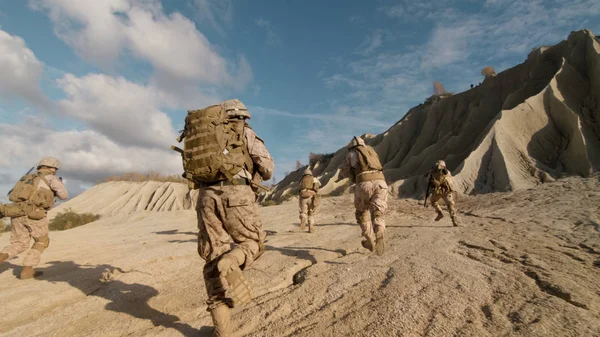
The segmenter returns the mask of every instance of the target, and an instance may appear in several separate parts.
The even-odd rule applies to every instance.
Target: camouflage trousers
[[[355,213],[356,219],[362,230],[362,235],[366,237],[373,237],[373,228],[375,228],[375,232],[385,231],[385,221],[384,217],[387,209],[387,204],[388,188],[386,182],[382,180],[374,180],[357,183],[354,190],[354,197]]]
[[[35,266],[39,264],[42,252],[49,246],[48,227],[48,221],[47,216],[40,220],[34,220],[30,219],[26,216],[14,218],[11,221],[11,228],[10,245],[3,248],[1,252],[9,255],[9,259],[23,252],[27,251],[27,252],[23,260],[23,266]],[[29,245],[32,238],[34,242],[30,249]]]
[[[198,240],[198,253],[206,262],[203,273],[208,296],[207,304],[209,310],[217,307],[224,303],[232,307],[232,300],[225,297],[225,291],[220,281],[217,264],[221,257],[232,249],[232,243],[245,254],[245,263],[240,267],[242,270],[252,264],[264,250],[264,241],[266,234],[262,228],[254,193],[249,185],[238,185],[236,186],[221,186],[204,188],[200,190],[196,209],[199,229]]]
[[[314,214],[317,207],[317,197],[316,193],[308,198],[299,197],[299,216],[301,223],[306,223],[307,219],[310,227],[315,224]]]
[[[453,193],[452,191],[448,192],[441,191],[439,192],[434,192],[430,200],[431,204],[439,214],[444,212],[439,204],[440,199],[443,199],[445,203],[448,208],[450,216],[453,217],[456,215],[455,203]]]

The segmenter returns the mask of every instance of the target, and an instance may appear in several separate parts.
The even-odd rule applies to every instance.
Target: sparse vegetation
[[[449,93],[445,90],[445,89],[443,85],[439,82],[438,81],[434,81],[433,83],[434,91],[434,95],[441,95]]]
[[[49,225],[49,230],[65,230],[81,226],[100,219],[100,215],[88,213],[79,214],[73,211],[70,208],[65,211],[56,215],[52,220]]]
[[[267,201],[263,201],[261,205],[264,207],[273,206],[277,205],[277,203],[275,201],[271,200],[265,200]]]
[[[148,173],[131,172],[116,176],[110,176],[105,178],[104,182],[117,181],[145,182],[146,181],[170,182],[183,183],[187,183],[186,179],[179,175],[164,175],[158,172],[152,171]]]

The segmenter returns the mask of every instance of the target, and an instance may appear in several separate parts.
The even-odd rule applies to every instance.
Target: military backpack
[[[8,197],[11,202],[16,203],[20,203],[29,202],[36,206],[45,210],[49,210],[54,203],[54,192],[48,188],[43,188],[39,186],[42,182],[48,186],[50,186],[46,179],[39,174],[35,173],[33,174],[28,174],[22,177],[15,185]]]
[[[202,183],[212,183],[227,180],[233,181],[233,177],[245,168],[249,172],[253,172],[253,163],[248,151],[244,134],[245,123],[241,121],[231,121],[222,105],[213,105],[202,109],[188,111],[183,132],[178,141],[184,140],[184,150],[174,148],[182,154],[184,175],[190,182],[189,187],[198,189]]]

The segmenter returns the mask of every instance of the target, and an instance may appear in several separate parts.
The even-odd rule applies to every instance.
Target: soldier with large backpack
[[[179,140],[185,139],[184,149],[173,148],[182,154],[184,171],[190,187],[199,190],[196,212],[198,220],[198,253],[205,262],[203,273],[208,296],[207,305],[215,327],[215,336],[229,336],[233,330],[230,323],[230,308],[248,303],[252,298],[250,285],[245,279],[242,271],[253,263],[264,251],[264,240],[266,236],[259,217],[254,188],[260,186],[260,180],[267,180],[271,178],[274,168],[274,162],[263,142],[249,126],[246,122],[251,116],[244,104],[235,98],[200,110],[188,111],[183,133]]]
[[[384,217],[387,207],[387,202],[388,188],[382,170],[382,166],[378,156],[374,149],[370,146],[366,145],[363,139],[355,136],[352,140],[349,146],[349,152],[345,158],[342,168],[342,176],[349,178],[351,183],[355,184],[354,191],[354,202],[356,210],[355,214],[356,219],[362,230],[362,234],[365,238],[361,243],[363,246],[371,251],[376,251],[377,255],[381,256],[385,250],[385,222]]]
[[[303,232],[306,228],[306,224],[308,223],[310,233],[314,233],[316,227],[314,216],[318,203],[318,199],[319,197],[318,192],[321,184],[319,180],[313,176],[312,172],[308,166],[304,171],[299,183],[299,198],[300,228]]]
[[[64,200],[68,198],[68,193],[61,179],[55,175],[60,166],[60,162],[56,159],[51,157],[44,157],[39,163],[36,173],[27,174],[19,180],[9,194],[9,199],[13,204],[0,205],[0,217],[11,217],[11,230],[10,245],[0,251],[0,263],[29,249],[23,261],[23,268],[20,274],[20,279],[29,279],[39,275],[34,273],[33,267],[39,264],[43,252],[49,245],[47,210],[51,209],[55,201],[55,197]],[[34,243],[29,250],[30,239],[34,239]]]

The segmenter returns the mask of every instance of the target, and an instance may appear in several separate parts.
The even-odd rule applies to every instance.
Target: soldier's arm
[[[314,180],[313,185],[314,190],[317,192],[319,191],[321,184],[319,180],[315,176]]]
[[[268,180],[272,177],[274,169],[274,161],[266,148],[263,140],[257,136],[255,132],[249,128],[245,128],[245,134],[249,153],[255,165],[256,170],[264,181]]]
[[[48,182],[50,186],[49,187],[60,200],[66,200],[68,197],[68,192],[61,180],[57,177],[53,175],[49,175],[45,177]]]
[[[350,159],[352,152],[349,152],[344,159],[340,174],[342,178],[349,178],[351,175],[352,166],[351,165],[351,159]]]

